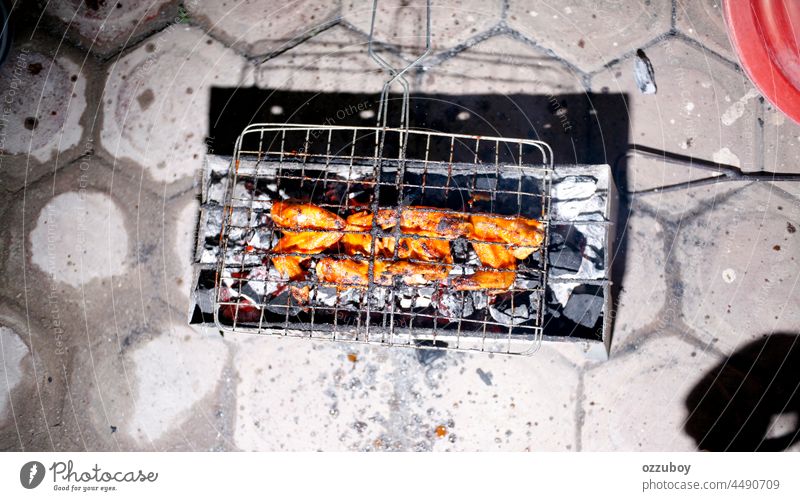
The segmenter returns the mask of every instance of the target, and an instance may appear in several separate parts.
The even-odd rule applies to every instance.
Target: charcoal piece
[[[642,94],[655,94],[657,91],[657,86],[655,80],[654,69],[652,63],[643,50],[639,49],[636,54],[636,58],[634,62],[634,78],[638,88]]]
[[[489,305],[489,311],[492,318],[497,322],[504,325],[519,325],[534,319],[536,315],[536,309],[533,303],[531,295],[514,293],[510,293],[500,296],[498,296],[494,304]]]
[[[590,328],[595,326],[603,308],[603,296],[599,294],[578,293],[574,291],[563,310],[563,315],[577,324]]]
[[[551,273],[555,276],[558,276],[566,274],[577,273],[579,270],[583,259],[580,251],[570,246],[563,246],[557,251],[550,251],[548,258],[551,269]]]
[[[432,300],[441,316],[447,318],[455,319],[460,318],[467,318],[475,312],[476,306],[476,291],[467,291],[457,292],[444,288],[440,288],[434,294]]]

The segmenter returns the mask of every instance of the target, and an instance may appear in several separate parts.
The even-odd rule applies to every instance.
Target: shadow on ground
[[[711,451],[782,451],[800,440],[800,361],[800,335],[785,333],[775,333],[753,342],[738,350],[725,361],[711,370],[689,393],[685,402],[690,414],[684,429],[697,442],[699,449]],[[785,418],[793,418],[791,426],[776,425],[776,418],[781,415]]]

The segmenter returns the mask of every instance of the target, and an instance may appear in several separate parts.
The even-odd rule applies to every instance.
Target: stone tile
[[[0,149],[3,155],[0,187],[12,191],[16,190],[74,159],[92,146],[88,143],[80,143],[84,131],[83,114],[87,107],[87,92],[90,77],[97,72],[95,64],[70,48],[61,46],[45,37],[37,37],[32,41],[26,41],[14,46],[7,61],[0,69],[0,81],[7,83],[2,92],[2,99],[5,104],[4,113],[0,122]]]
[[[307,37],[324,28],[339,18],[339,9],[338,2],[319,0],[302,0],[286,4],[278,3],[268,5],[256,0],[247,0],[229,3],[215,0],[197,0],[186,5],[193,21],[199,22],[213,35],[227,44],[252,56],[263,55],[284,50],[294,39]]]
[[[56,450],[64,448],[60,433],[64,394],[64,382],[61,373],[62,366],[47,353],[60,343],[59,332],[44,330],[36,315],[24,314],[24,307],[0,300],[0,361],[3,365],[0,369],[0,450]]]
[[[368,55],[367,40],[340,26],[335,26],[300,45],[289,50],[265,62],[257,67],[257,83],[259,87],[298,91],[341,92],[352,92],[356,93],[371,92],[379,93],[388,76]],[[394,64],[401,64],[396,60],[392,60]]]
[[[161,288],[154,287],[142,270],[150,267],[158,268],[162,233],[159,222],[163,219],[163,207],[153,195],[139,189],[139,179],[126,177],[124,172],[114,172],[95,156],[83,158],[59,170],[54,177],[47,177],[27,187],[25,192],[16,194],[7,212],[4,238],[9,250],[3,261],[0,293],[19,303],[27,303],[27,308],[32,315],[41,315],[49,325],[55,316],[54,308],[64,313],[65,309],[74,308],[81,326],[80,311],[107,300],[113,279],[125,277],[126,281],[119,285],[135,292],[136,306],[141,310],[145,304],[160,297]],[[138,293],[143,287],[148,292],[140,297]],[[25,271],[25,281],[20,279],[21,270]]]
[[[152,37],[111,65],[107,70],[108,76],[102,109],[102,127],[99,134],[101,153],[118,168],[129,169],[140,165],[145,171],[147,180],[161,185],[182,181],[170,186],[167,191],[171,193],[187,189],[193,177],[199,175],[206,146],[205,139],[208,132],[209,90],[212,86],[230,86],[249,85],[253,82],[244,81],[246,62],[232,51],[205,35],[199,29],[179,26],[169,28]],[[164,190],[164,186],[152,186],[161,195]]]
[[[196,249],[197,227],[199,212],[199,201],[194,192],[188,192],[179,198],[168,202],[167,212],[175,217],[164,219],[166,240],[165,246],[172,251],[165,259],[165,268],[158,273],[164,272],[166,300],[180,312],[189,314],[189,301],[193,276],[194,253]]]
[[[27,346],[13,329],[4,325],[0,325],[0,355],[2,355],[3,377],[0,384],[0,430],[10,426],[19,426],[15,421],[12,396],[23,378],[30,378],[30,375],[24,375],[24,359],[30,354]]]
[[[97,0],[93,1],[73,0],[46,2],[46,13],[65,25],[67,33],[76,43],[98,55],[107,56],[127,47],[148,34],[165,26],[170,22],[178,22],[181,18],[178,13],[178,2],[174,0],[156,0],[148,2],[128,1],[117,2]]]
[[[212,333],[199,334],[186,324],[174,324],[158,336],[130,353],[135,400],[132,412],[123,430],[139,442],[164,440],[171,431],[180,436],[191,431],[181,429],[184,422],[191,417],[197,404],[213,394],[221,377],[228,355],[226,344],[220,336]],[[213,413],[206,413],[208,422],[213,427]],[[200,409],[201,414],[208,409]]]
[[[722,0],[676,0],[676,23],[678,30],[732,61],[736,61],[737,57],[733,50],[728,37],[722,7]]]
[[[502,0],[445,0],[431,3],[431,41],[432,53],[456,46],[466,41],[471,37],[490,29],[500,21],[502,6]],[[375,40],[397,46],[409,57],[421,55],[424,51],[426,31],[426,6],[424,1],[410,1],[386,0],[379,2],[375,25]],[[342,17],[365,34],[370,33],[372,10],[372,3],[355,0],[345,0],[343,4]]]
[[[478,94],[494,93],[505,94],[522,93],[545,94],[555,94],[582,91],[581,77],[571,71],[563,64],[538,52],[528,45],[505,35],[499,35],[481,42],[460,53],[455,57],[444,61],[424,73],[419,87],[420,91],[429,93]]]
[[[696,444],[683,429],[688,413],[685,402],[686,395],[718,360],[712,353],[697,348],[675,337],[651,339],[641,347],[589,370],[584,377],[584,397],[583,401],[584,419],[582,429],[582,451],[696,451]]]
[[[234,361],[238,373],[237,408],[234,439],[238,448],[248,450],[519,450],[527,448],[539,450],[565,450],[574,446],[576,369],[545,348],[534,358],[495,356],[479,354],[450,353],[421,365],[414,350],[403,348],[371,347],[349,344],[319,343],[301,339],[239,336],[235,340],[239,345]],[[553,383],[545,385],[530,384],[545,378]]]
[[[758,94],[746,77],[724,63],[703,56],[701,51],[682,40],[670,38],[647,50],[647,56],[654,66],[657,94],[644,95],[639,92],[634,81],[632,60],[622,61],[592,77],[591,87],[594,92],[627,93],[630,112],[630,139],[632,143],[685,156],[737,166],[749,171],[755,170],[760,162],[756,137],[758,102]],[[657,160],[636,158],[632,161],[633,171],[628,171],[629,188],[642,189],[678,182],[703,174]],[[691,197],[685,192],[657,195],[655,200],[650,196],[641,200],[655,208],[663,208],[668,212],[679,212],[692,205],[688,198],[703,200],[720,194],[719,189],[732,186],[727,183],[709,188],[697,188]]]
[[[485,451],[563,451],[576,450],[576,406],[578,375],[576,368],[554,353],[558,350],[543,346],[533,357],[490,356],[485,354],[473,354],[466,357],[458,371],[450,371],[443,381],[447,388],[443,398],[452,408],[450,412],[455,426],[453,432],[457,438],[453,444],[447,444],[443,441],[437,442],[434,450]]]
[[[41,211],[34,227],[29,236],[32,264],[45,273],[59,270],[53,276],[54,280],[77,288],[91,280],[118,275],[126,271],[132,260],[128,254],[129,238],[124,222],[124,215],[112,198],[102,193],[81,193],[76,190],[53,197]],[[86,238],[84,233],[74,231],[72,225],[78,220],[86,228],[102,229],[107,239]]]
[[[763,104],[764,113],[763,117],[764,149],[764,170],[779,173],[800,173],[800,126],[774,107],[766,100]]]
[[[664,308],[668,308],[668,294],[665,246],[665,233],[661,224],[650,216],[634,211],[629,215],[624,231],[625,248],[615,252],[611,268],[622,267],[614,273],[623,271],[621,286],[615,310],[611,351],[613,355],[640,337],[643,330],[650,332],[664,330],[665,326],[659,315]]]
[[[796,307],[800,282],[797,261],[800,257],[800,202],[765,184],[752,184],[717,206],[689,221],[680,228],[676,245],[676,261],[680,264],[681,280],[684,289],[682,307],[684,321],[695,329],[704,340],[713,342],[719,350],[729,353],[741,344],[778,330],[792,332],[800,329],[800,312]]]
[[[643,45],[657,36],[668,31],[671,23],[671,2],[664,0],[641,2],[630,2],[615,0],[606,0],[590,2],[583,0],[571,0],[555,3],[544,0],[525,1],[510,0],[507,18],[509,25],[544,47],[552,50],[559,56],[575,64],[585,71],[595,70],[612,60]]]

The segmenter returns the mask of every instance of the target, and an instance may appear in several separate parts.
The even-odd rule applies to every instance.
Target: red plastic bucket
[[[796,122],[800,124],[800,0],[725,0],[724,9],[729,37],[744,69],[757,88],[771,103]]]

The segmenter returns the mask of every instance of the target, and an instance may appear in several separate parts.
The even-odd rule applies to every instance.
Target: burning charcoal
[[[451,247],[451,252],[455,261],[459,262],[467,260],[471,250],[471,246],[467,240],[460,238],[453,241]]]
[[[210,206],[204,211],[205,217],[205,221],[204,228],[201,229],[206,237],[216,237],[218,245],[219,234],[221,233],[223,217],[223,211],[221,207],[214,206]]]
[[[557,276],[577,273],[580,269],[583,258],[580,251],[570,246],[565,245],[558,250],[549,252],[549,260],[552,275]]]
[[[287,315],[287,310],[289,317],[295,316],[299,314],[305,309],[307,305],[298,303],[294,296],[292,295],[290,287],[287,285],[282,285],[278,293],[269,298],[265,306],[268,311],[283,316]]]
[[[553,198],[561,201],[566,200],[587,199],[593,195],[597,189],[597,179],[587,176],[567,176],[554,183],[552,188]]]
[[[577,324],[582,325],[589,328],[594,327],[603,309],[603,298],[602,294],[596,294],[573,292],[563,310],[563,315]]]
[[[495,321],[504,325],[519,325],[535,318],[535,308],[532,303],[532,299],[530,295],[509,293],[497,297],[495,303],[489,306],[489,311],[491,316]]]
[[[433,297],[433,302],[441,316],[447,318],[467,318],[475,312],[475,294],[467,291],[457,292],[446,288],[442,288],[437,290]]]

